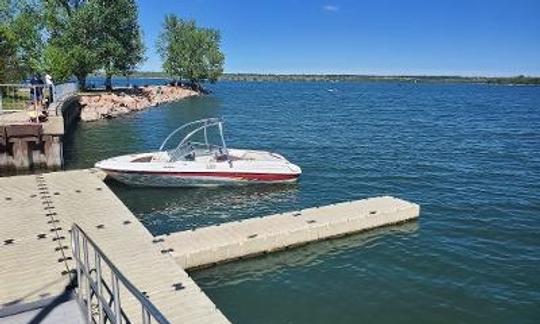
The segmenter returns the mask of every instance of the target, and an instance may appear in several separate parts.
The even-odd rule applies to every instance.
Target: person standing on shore
[[[38,74],[34,74],[30,82],[30,88],[31,86],[30,92],[32,105],[29,110],[28,113],[31,121],[38,121],[42,110],[43,88],[45,83],[42,79]]]
[[[47,73],[45,75],[45,83],[47,87],[49,93],[48,98],[48,104],[50,105],[54,100],[54,85],[52,77]]]
[[[34,74],[31,80],[30,79],[32,103],[35,105],[39,105],[41,102],[41,97],[42,89],[41,84],[43,84],[43,82],[37,74]]]

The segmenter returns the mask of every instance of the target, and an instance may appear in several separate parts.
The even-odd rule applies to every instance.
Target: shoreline
[[[387,82],[420,83],[451,83],[462,84],[466,83],[475,84],[514,85],[540,85],[540,76],[530,75],[502,76],[460,75],[417,75],[413,74],[393,75],[361,74],[339,74],[325,73],[319,74],[315,73],[301,74],[293,73],[289,74],[269,73],[225,73],[218,79],[222,81],[246,81],[250,82],[269,81],[287,82],[291,81],[322,82]],[[155,71],[139,71],[132,74],[131,77],[153,79],[167,79],[168,77],[166,73]]]
[[[140,111],[166,103],[177,101],[187,98],[202,95],[199,92],[189,89],[177,86],[170,86],[149,86],[132,89],[128,89],[116,90],[112,92],[84,92],[79,95],[79,103],[81,107],[80,120],[86,122],[97,121],[97,120],[114,118],[134,112]]]

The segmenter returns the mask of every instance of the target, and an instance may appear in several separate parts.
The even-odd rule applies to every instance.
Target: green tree
[[[5,24],[0,24],[0,83],[7,83],[12,82],[15,80],[20,79],[21,72],[17,55],[17,48],[15,35],[12,31],[10,27]]]
[[[106,85],[110,90],[112,74],[128,75],[144,60],[144,49],[141,30],[137,18],[138,12],[135,0],[0,0],[0,82],[16,82],[33,72],[49,72],[57,82],[67,79],[72,75],[76,76],[80,84],[84,88],[87,76],[97,70],[103,70],[106,75]]]
[[[18,82],[30,73],[38,71],[40,67],[42,52],[44,44],[40,11],[41,10],[40,3],[36,1],[26,0],[13,1],[9,0],[0,0],[0,82]]]
[[[220,35],[219,31],[213,29],[197,27],[194,21],[185,21],[175,15],[167,15],[164,20],[163,27],[157,43],[158,50],[163,62],[163,68],[166,73],[172,77],[180,79],[185,79],[190,81],[194,89],[202,91],[201,82],[207,80],[211,82],[215,82],[223,72],[224,56],[220,49]]]
[[[44,21],[51,40],[53,40],[60,37],[67,28],[68,24],[74,13],[84,5],[88,0],[44,0]]]
[[[73,74],[73,68],[74,66],[72,57],[70,55],[70,51],[67,51],[62,47],[52,44],[48,44],[43,52],[43,71],[51,75],[56,82],[63,82],[68,80]]]
[[[100,38],[97,36],[99,32],[99,21],[97,15],[99,11],[96,1],[88,1],[87,3],[79,6],[69,14],[69,18],[63,35],[59,40],[59,45],[67,51],[71,67],[72,73],[77,79],[81,88],[85,88],[87,76],[100,67],[100,64],[97,50],[101,44]]]
[[[56,80],[62,78],[68,73],[66,66],[76,76],[81,87],[85,87],[87,76],[97,70],[103,70],[106,75],[106,86],[110,90],[112,75],[117,74],[128,75],[144,58],[144,49],[141,32],[137,19],[138,12],[135,0],[48,0],[45,7],[45,19],[50,36],[50,43],[44,58],[46,68],[54,72],[50,72]]]
[[[104,70],[106,77],[106,88],[111,91],[112,88],[111,78],[115,74],[129,75],[144,59],[144,52],[145,50],[142,39],[142,33],[138,21],[138,9],[135,0],[96,0],[96,13],[98,30],[96,35],[99,40],[99,44],[97,48],[97,54],[100,66]]]
[[[86,77],[100,67],[97,51],[100,45],[100,41],[98,36],[100,22],[97,16],[99,12],[98,1],[94,0],[85,1],[81,0],[50,0],[46,2],[44,17],[45,23],[49,32],[50,36],[48,45],[44,53],[44,67],[52,76],[55,80],[60,81],[69,76],[67,75],[74,75],[77,79],[80,87],[84,88],[86,84]]]

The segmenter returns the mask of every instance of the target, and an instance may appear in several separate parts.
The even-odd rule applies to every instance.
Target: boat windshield
[[[222,159],[227,160],[228,153],[223,133],[223,121],[218,118],[209,118],[195,121],[185,124],[173,131],[169,135],[160,146],[159,151],[166,151],[169,157],[171,162],[184,160],[189,161],[201,156],[210,156],[214,157],[218,160]],[[170,145],[172,138],[179,138],[183,135],[182,140],[175,146]],[[216,140],[220,144],[211,143],[212,139]]]

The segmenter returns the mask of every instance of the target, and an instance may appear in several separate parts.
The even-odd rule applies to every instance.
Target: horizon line
[[[360,73],[296,73],[256,72],[223,72],[224,75],[228,74],[247,75],[283,76],[348,76],[371,77],[430,77],[463,78],[516,78],[520,77],[531,78],[540,78],[540,75],[517,74],[511,75],[482,75],[450,74],[381,74],[374,73],[372,74]],[[138,70],[133,73],[166,73],[163,71]]]

